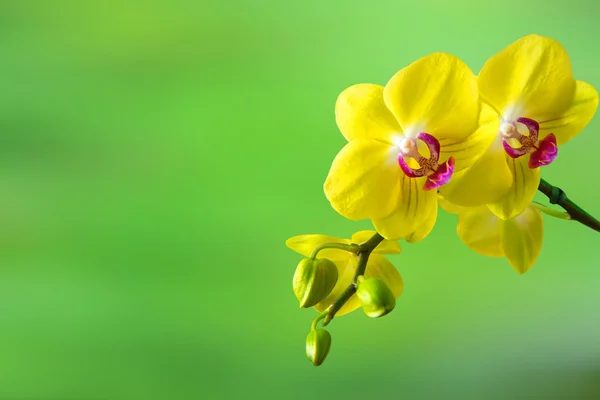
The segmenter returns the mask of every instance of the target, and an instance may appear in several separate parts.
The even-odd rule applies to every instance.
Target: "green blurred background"
[[[537,33],[559,39],[569,51],[577,78],[600,88],[600,4],[594,0],[548,1],[258,1],[1,1],[0,6],[0,325],[0,399],[206,399],[235,398],[316,399],[390,398],[423,399],[600,398],[600,264],[598,234],[575,223],[546,219],[546,235],[542,254],[533,270],[520,277],[504,259],[487,259],[468,250],[455,235],[456,217],[442,213],[432,235],[417,245],[404,244],[404,254],[391,258],[405,279],[405,291],[392,315],[372,321],[359,311],[332,323],[333,347],[325,365],[315,369],[304,357],[304,340],[315,312],[299,309],[290,282],[299,257],[283,245],[290,235],[322,233],[343,237],[370,226],[368,221],[348,222],[332,210],[321,191],[330,163],[344,142],[335,125],[333,110],[336,97],[347,86],[361,82],[384,83],[399,69],[423,55],[444,50],[463,58],[477,73],[487,58],[523,35]],[[561,187],[592,214],[600,215],[598,161],[600,145],[600,117],[596,117],[582,135],[562,149],[559,161],[543,169],[544,178]]]

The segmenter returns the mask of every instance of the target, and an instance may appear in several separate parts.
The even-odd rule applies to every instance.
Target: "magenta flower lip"
[[[418,152],[417,145],[414,139],[405,139],[408,141],[402,150],[398,157],[398,162],[403,172],[410,178],[414,178],[426,176],[427,180],[423,186],[423,190],[430,190],[438,188],[449,182],[454,171],[454,158],[451,157],[439,166],[440,150],[440,144],[438,140],[431,135],[421,131],[415,138],[425,143],[428,148],[430,154],[429,158],[424,157]],[[404,157],[414,158],[418,163],[421,168],[415,169],[409,166]]]
[[[555,135],[551,133],[539,141],[539,123],[532,119],[521,117],[515,121],[526,126],[530,135],[523,135],[519,133],[514,124],[511,125],[515,128],[502,133],[505,137],[502,142],[505,152],[512,158],[518,158],[530,153],[530,158],[528,162],[529,168],[536,168],[550,164],[557,158],[558,152],[558,148]],[[512,147],[506,140],[510,138],[515,139],[519,142],[521,146],[517,148]]]

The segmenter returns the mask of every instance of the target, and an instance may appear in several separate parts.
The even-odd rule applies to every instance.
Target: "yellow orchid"
[[[558,156],[558,147],[576,136],[591,120],[598,105],[598,93],[590,84],[574,80],[569,58],[564,48],[556,40],[536,35],[529,35],[513,43],[487,61],[479,74],[478,83],[481,99],[495,110],[500,127],[496,132],[486,131],[482,133],[492,135],[489,148],[473,167],[457,175],[450,184],[439,190],[452,203],[468,206],[487,204],[493,213],[503,219],[510,219],[522,214],[532,201],[540,180],[540,167],[551,163]]]
[[[394,75],[385,87],[373,84],[361,84],[352,86],[340,94],[336,104],[336,121],[341,132],[349,142],[335,158],[324,186],[326,196],[336,211],[350,220],[371,219],[378,232],[387,239],[409,238],[415,242],[427,236],[434,224],[437,211],[437,189],[448,183],[453,175],[474,163],[488,148],[493,137],[485,132],[498,130],[498,122],[494,111],[480,103],[476,77],[468,67],[455,56],[445,53],[436,53],[417,60]]]
[[[557,158],[560,146],[575,137],[592,119],[598,106],[598,93],[591,85],[573,78],[570,61],[564,48],[555,40],[532,34],[515,42],[486,62],[478,77],[458,58],[447,53],[437,53],[426,56],[400,70],[384,85],[360,84],[349,87],[340,94],[335,105],[336,122],[347,143],[334,159],[324,185],[324,192],[332,207],[349,220],[370,219],[377,231],[357,231],[350,240],[321,235],[301,235],[287,239],[286,246],[306,257],[299,262],[291,282],[301,308],[313,307],[320,313],[313,319],[306,343],[306,355],[315,366],[323,364],[331,346],[331,334],[325,329],[335,318],[360,308],[372,319],[391,313],[403,289],[402,277],[384,255],[401,253],[399,239],[417,243],[429,235],[437,220],[438,207],[458,216],[457,231],[460,240],[477,253],[491,257],[504,257],[518,274],[526,273],[538,259],[543,244],[544,226],[542,212],[553,217],[576,221],[600,233],[600,221],[573,202],[561,188],[540,178],[540,167],[550,164]],[[565,212],[532,201],[538,188],[551,205],[560,206]]]
[[[458,215],[457,233],[462,242],[466,244],[469,248],[480,254],[491,257],[506,257],[514,270],[521,274],[527,272],[534,264],[540,253],[542,245],[544,232],[542,214],[533,205],[529,205],[522,213],[512,219],[504,220],[498,217],[485,205],[476,207],[463,207],[454,205],[440,197],[439,204],[446,211]]]
[[[400,274],[394,266],[385,258],[382,254],[398,254],[402,251],[397,241],[383,240],[373,251],[369,257],[365,274],[366,278],[372,277],[380,279],[386,283],[396,298],[400,296],[403,290],[403,282]],[[320,251],[318,257],[332,260],[338,269],[338,279],[335,286],[328,296],[314,307],[319,312],[325,311],[351,283],[355,272],[358,259],[358,255],[343,250],[332,248],[327,248]],[[373,236],[377,232],[371,231],[361,231],[354,234],[351,239],[344,239],[318,234],[301,235],[290,238],[286,242],[287,247],[308,258],[316,247],[326,243],[338,243],[342,244],[363,243]],[[360,307],[360,301],[354,294],[335,315],[340,316],[353,311]]]

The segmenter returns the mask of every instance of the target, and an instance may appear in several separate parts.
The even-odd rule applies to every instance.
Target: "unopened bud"
[[[306,354],[308,359],[312,362],[314,366],[320,366],[324,361],[327,356],[331,346],[331,337],[330,333],[326,330],[322,329],[317,329],[311,331],[307,337],[306,342]]]
[[[304,308],[311,307],[323,300],[328,296],[336,284],[338,276],[338,271],[336,265],[331,261],[327,259],[315,259],[305,258],[298,265],[293,278],[293,289],[296,296],[300,303],[300,307]]]
[[[377,318],[386,315],[394,309],[396,301],[392,292],[385,282],[377,278],[366,278],[360,277],[358,281],[357,296],[366,315],[372,318]]]

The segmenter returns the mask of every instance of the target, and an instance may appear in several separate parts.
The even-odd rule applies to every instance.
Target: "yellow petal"
[[[401,254],[401,249],[400,244],[396,241],[387,240],[383,240],[375,249],[372,253],[383,254]],[[365,242],[375,235],[377,231],[369,230],[363,230],[365,231],[356,232],[352,237],[352,243],[360,244]]]
[[[401,183],[401,193],[399,202],[395,211],[386,217],[378,219],[373,219],[373,223],[377,231],[385,238],[391,240],[396,240],[407,237],[417,230],[432,214],[437,212],[437,194],[435,190],[424,191],[422,188],[426,178],[409,178],[402,174]]]
[[[353,234],[351,238],[352,243],[360,244],[365,242],[371,238],[372,236],[376,234],[376,231],[370,230],[363,230]]]
[[[454,177],[459,172],[472,166],[476,161],[482,157],[498,136],[499,125],[500,123],[497,113],[488,105],[482,104],[480,111],[477,130],[472,135],[461,138],[447,138],[440,141],[442,160],[453,157],[455,161]]]
[[[497,217],[485,206],[469,208],[463,210],[459,215],[457,230],[458,235],[462,242],[466,244],[469,248],[482,255],[493,257],[502,257],[504,254],[502,246],[502,227],[503,221]]]
[[[438,205],[445,211],[451,214],[453,214],[457,215],[463,211],[465,210],[465,208],[461,206],[456,205],[447,200],[441,193],[438,193]]]
[[[350,241],[346,239],[341,239],[330,236],[318,234],[307,234],[293,237],[288,239],[286,242],[287,247],[300,254],[306,257],[309,257],[313,250],[318,246],[327,243],[337,243],[350,244]],[[336,259],[344,259],[348,257],[348,252],[337,249],[324,249],[319,252],[318,256],[319,258]]]
[[[426,132],[434,136],[439,140],[446,138],[458,138],[468,136],[476,130],[480,106],[476,78],[470,69],[461,60],[454,56],[446,53],[435,53],[420,59],[406,67],[393,76],[384,89],[384,99],[387,106],[394,114],[405,132],[412,137],[422,131]]]
[[[348,141],[356,139],[373,139],[385,142],[391,142],[393,135],[401,132],[401,128],[394,116],[386,106],[383,99],[383,86],[371,84],[359,84],[350,87],[343,91],[338,97],[335,108],[337,126]]]
[[[507,118],[528,117],[532,118],[538,115],[560,115],[570,104],[575,88],[575,82],[572,75],[571,64],[565,49],[555,40],[537,35],[530,35],[520,39],[489,59],[482,68],[478,78],[479,88],[482,98],[496,108],[500,114]]]
[[[528,158],[530,157],[525,156],[515,159],[510,158],[506,156],[507,164],[513,175],[513,183],[505,196],[497,202],[487,204],[491,211],[500,218],[506,220],[515,217],[523,212],[529,205],[532,201],[538,188],[540,180],[540,168],[534,168],[532,169],[528,167]]]
[[[513,174],[506,161],[506,154],[502,147],[500,138],[496,137],[494,143],[488,148],[486,152],[476,163],[466,170],[457,173],[452,178],[450,182],[440,188],[440,192],[445,199],[456,205],[469,207],[478,206],[499,201],[506,196],[513,183]]]
[[[539,118],[540,122],[540,139],[550,133],[554,133],[556,137],[558,145],[564,144],[581,132],[590,121],[594,115],[598,106],[598,94],[594,87],[582,81],[576,81],[575,94],[570,106],[558,117],[552,119],[552,116]]]
[[[438,207],[435,207],[434,211],[431,213],[429,215],[423,224],[422,224],[411,234],[405,237],[405,240],[410,243],[415,243],[420,241],[427,237],[432,230],[434,226],[437,219]],[[439,196],[438,199],[439,202]]]
[[[402,173],[397,162],[397,150],[395,155],[393,147],[371,140],[356,139],[350,142],[342,149],[333,162],[324,186],[326,196],[335,210],[343,216],[349,219],[354,220],[369,218],[380,218],[390,214],[394,209],[398,200],[400,184],[399,180]]]
[[[537,259],[541,250],[543,239],[543,219],[541,213],[536,209],[532,207],[528,207],[522,214],[513,219],[504,222],[503,243],[504,252],[512,267],[520,274],[527,272],[533,265]]]

